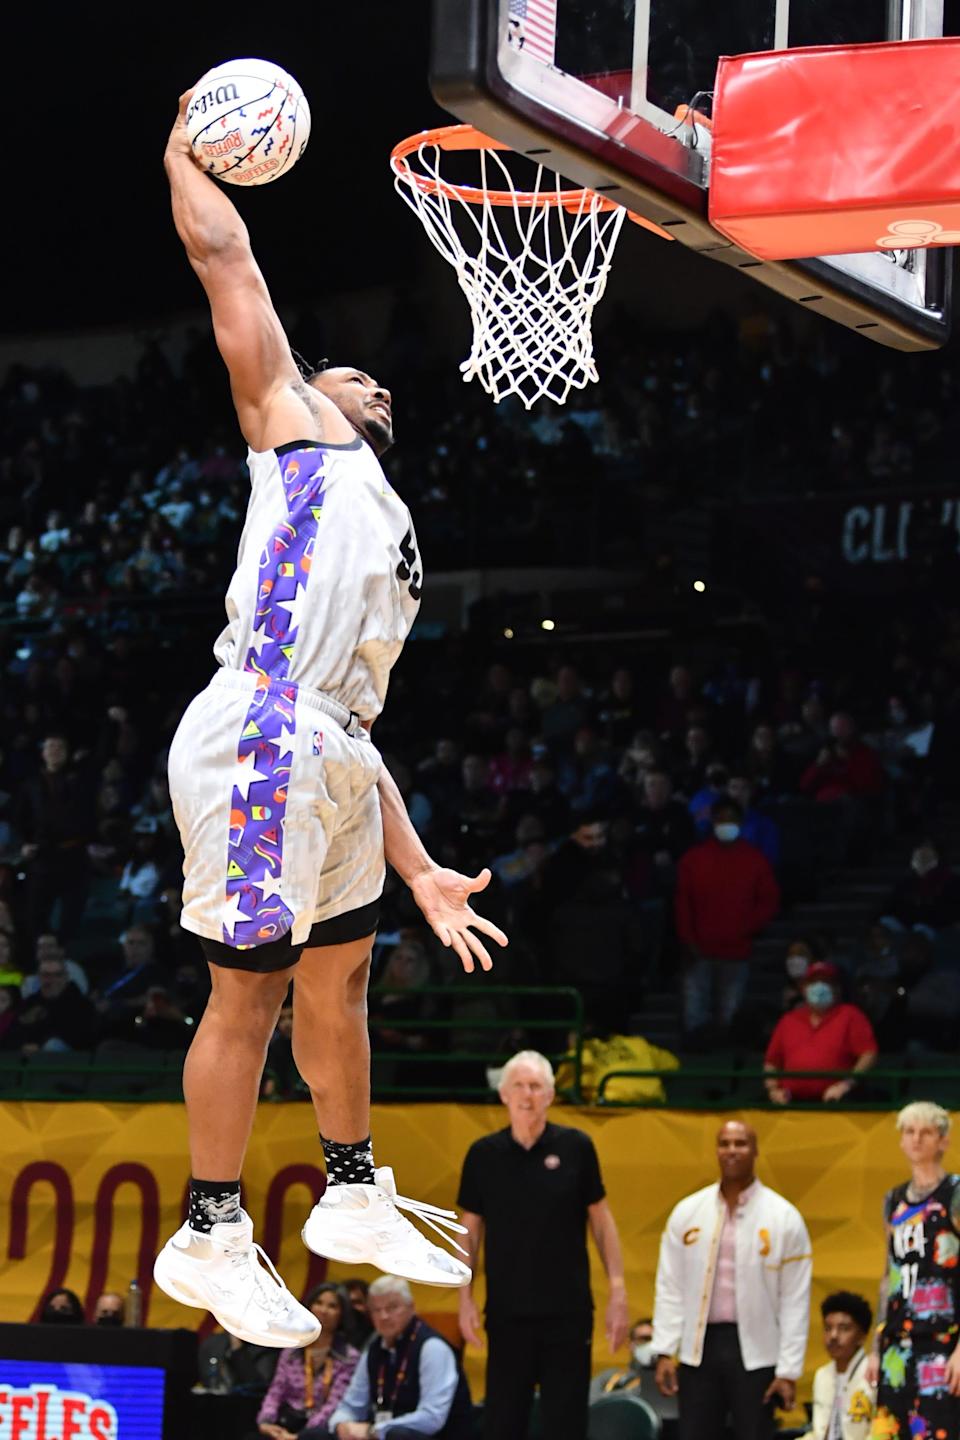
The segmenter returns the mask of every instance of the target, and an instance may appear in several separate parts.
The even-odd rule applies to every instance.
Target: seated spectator
[[[186,1051],[192,1038],[192,1029],[187,1026],[183,1015],[165,986],[151,986],[148,990],[140,1013],[134,1016],[125,1037],[149,1049],[174,1052]],[[123,1038],[123,1032],[114,1027],[113,1038]]]
[[[535,815],[524,815],[518,822],[515,835],[515,847],[510,851],[495,857],[490,862],[490,868],[504,886],[509,888],[528,881],[537,873],[548,851],[542,823]]]
[[[283,1352],[245,1342],[226,1332],[219,1332],[206,1337],[201,1343],[198,1352],[198,1381],[208,1393],[224,1395],[238,1391],[259,1396],[265,1393],[273,1378]]]
[[[38,969],[38,991],[22,1006],[17,1027],[22,1053],[28,1055],[41,1050],[62,1051],[90,1049],[95,1043],[97,1036],[97,1016],[92,1004],[69,978],[63,959],[50,958],[42,960]]]
[[[416,1314],[409,1284],[396,1276],[385,1275],[372,1282],[368,1294],[369,1310],[375,1333],[356,1368],[346,1394],[330,1420],[330,1432],[340,1440],[352,1440],[370,1432],[360,1427],[373,1425],[378,1411],[389,1413],[390,1423],[376,1426],[388,1440],[413,1440],[422,1435],[438,1436],[442,1440],[469,1440],[473,1433],[473,1416],[468,1386],[452,1348],[443,1337]]]
[[[0,986],[9,987],[20,987],[24,980],[24,975],[19,965],[15,962],[12,935],[6,931],[0,929]]]
[[[814,1377],[812,1423],[803,1440],[868,1440],[876,1406],[876,1386],[866,1378],[868,1354],[864,1346],[870,1333],[872,1312],[868,1301],[856,1293],[840,1291],[829,1294],[821,1304],[824,1332],[824,1346],[831,1359],[816,1370]]]
[[[663,1396],[654,1380],[657,1357],[652,1346],[653,1328],[652,1319],[644,1318],[634,1322],[629,1334],[630,1358],[628,1365],[606,1369],[594,1377],[590,1384],[589,1397],[591,1402],[607,1394],[631,1393],[640,1395],[656,1412],[662,1421],[675,1422],[679,1416],[677,1396]]]
[[[60,1288],[49,1293],[42,1303],[37,1323],[63,1325],[84,1325],[85,1319],[82,1304],[74,1291],[64,1288]]]
[[[688,809],[699,838],[703,838],[710,833],[712,824],[711,815],[713,804],[728,790],[729,774],[727,769],[723,764],[713,763],[706,768],[705,783],[688,801]],[[734,795],[740,804],[739,797]]]
[[[844,711],[832,716],[829,723],[830,739],[800,778],[800,789],[821,804],[839,800],[870,798],[879,795],[884,786],[884,776],[877,753],[859,738],[854,718]]]
[[[789,761],[783,752],[775,729],[770,724],[760,723],[754,729],[747,754],[738,770],[752,781],[755,788],[755,795],[758,801],[782,795],[792,788],[792,770]]]
[[[0,983],[0,1051],[16,1048],[18,1043],[17,1026],[17,1019],[20,997],[19,990],[14,986]]]
[[[876,1061],[878,1046],[870,1021],[858,1006],[841,1001],[839,969],[830,962],[816,961],[808,968],[804,981],[804,1004],[782,1016],[774,1030],[765,1055],[765,1084],[769,1098],[776,1104],[787,1104],[794,1100],[821,1100],[829,1102],[841,1100],[854,1089],[858,1077],[870,1069]],[[777,1071],[850,1071],[845,1078],[789,1076],[779,1078]]]
[[[637,847],[647,856],[653,867],[653,888],[662,893],[671,893],[675,882],[675,867],[680,858],[694,842],[695,836],[693,823],[686,807],[674,798],[672,781],[664,770],[651,769],[645,775],[642,784],[642,798],[635,815],[634,835]]]
[[[504,795],[512,791],[529,789],[532,761],[529,742],[524,731],[517,727],[509,727],[504,738],[504,749],[491,758],[489,770],[489,785],[497,795]]]
[[[282,1351],[271,1383],[257,1417],[260,1434],[282,1440],[287,1433],[309,1436],[327,1436],[329,1423],[343,1398],[360,1358],[359,1351],[349,1343],[345,1329],[347,1303],[338,1286],[328,1282],[315,1287],[305,1302],[322,1324],[320,1338],[308,1347]]]
[[[509,797],[506,812],[506,824],[511,825],[524,816],[535,816],[542,825],[545,839],[550,840],[565,836],[573,826],[573,818],[569,802],[557,787],[555,767],[543,749],[534,745],[532,752],[529,790],[515,792]]]
[[[427,1018],[430,997],[422,995],[422,989],[430,980],[430,967],[426,949],[416,941],[405,940],[395,947],[379,980],[370,993],[370,1032],[372,1042],[382,1048],[393,1049],[422,1050],[426,1044],[426,1034],[407,1028],[398,1029],[392,1022]],[[401,993],[385,993],[388,987]]]
[[[94,1307],[91,1323],[99,1327],[122,1327],[125,1319],[125,1302],[123,1296],[116,1292],[104,1292],[98,1298]]]
[[[164,976],[154,957],[154,941],[152,933],[147,927],[139,924],[129,926],[120,936],[122,962],[119,968],[108,974],[98,990],[96,1004],[101,1013],[110,1018],[124,1017],[141,1010],[150,988],[161,982]]]
[[[351,1312],[345,1319],[345,1327],[351,1340],[358,1348],[362,1348],[373,1329],[368,1310],[368,1302],[369,1282],[359,1277],[350,1277],[344,1281],[342,1287],[347,1296]]]
[[[688,799],[702,789],[705,783],[707,770],[715,760],[713,737],[703,725],[695,724],[689,726],[686,732],[684,742],[684,756],[677,767],[676,776],[677,789]]]
[[[414,782],[413,773],[409,767],[391,755],[388,768],[404,800],[410,820],[418,834],[422,836],[429,831],[433,815],[433,806],[421,787]]]
[[[43,960],[49,958],[62,960],[70,980],[84,996],[89,993],[89,980],[83,967],[76,962],[68,958],[64,949],[54,934],[42,934],[37,937],[35,945],[35,958],[37,969],[33,974],[24,977],[21,987],[22,998],[26,999],[36,994],[39,988],[39,967]]]
[[[960,924],[960,877],[942,860],[937,844],[927,837],[914,846],[910,863],[910,873],[897,884],[881,908],[881,923],[892,929],[922,929],[932,935],[945,928]]]
[[[621,792],[620,780],[596,730],[590,726],[581,726],[574,737],[573,755],[560,765],[559,788],[568,800],[575,820],[587,817],[593,819],[609,817],[615,808]]]
[[[599,697],[598,707],[598,717],[607,744],[620,751],[626,747],[635,731],[640,717],[640,706],[633,677],[629,669],[621,667],[614,672],[611,678],[610,688]]]
[[[750,955],[755,936],[778,914],[781,893],[772,869],[762,853],[740,837],[741,809],[733,799],[721,799],[712,807],[713,836],[688,850],[678,864],[675,904],[676,934],[687,950],[682,980],[684,1029],[693,1035],[717,1019],[722,1027],[727,1028],[740,1008],[747,985]],[[714,1006],[714,987],[719,993]]]
[[[50,732],[41,746],[42,765],[38,773],[21,787],[17,809],[17,830],[23,838],[22,855],[28,873],[28,928],[35,933],[48,928],[54,903],[60,901],[59,933],[62,940],[73,935],[82,919],[89,882],[86,847],[92,829],[89,787],[85,773],[76,763],[69,742],[62,734]]]
[[[742,830],[743,838],[761,851],[774,870],[778,869],[780,861],[780,828],[772,818],[754,807],[756,788],[751,778],[733,773],[729,779],[728,792],[738,803],[743,811]]]
[[[619,772],[621,778],[628,786],[641,787],[648,771],[661,769],[663,765],[662,748],[651,731],[640,730],[634,734],[620,761]]]
[[[787,982],[782,993],[781,1008],[783,1012],[791,1010],[804,1002],[804,983],[809,966],[817,961],[826,959],[826,949],[821,937],[803,937],[796,938],[789,943],[785,960],[785,967]]]
[[[159,847],[158,840],[159,820],[150,816],[142,816],[133,827],[130,847],[118,884],[118,891],[129,903],[127,915],[135,921],[149,918],[152,914],[155,900],[161,886],[161,871],[158,863]]]
[[[554,752],[560,755],[571,749],[576,733],[589,719],[589,702],[582,686],[578,672],[572,665],[562,665],[556,674],[556,696],[543,710],[541,722],[542,734]]]

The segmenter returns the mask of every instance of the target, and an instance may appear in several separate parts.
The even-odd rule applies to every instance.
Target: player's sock
[[[192,1230],[208,1234],[216,1223],[238,1223],[243,1219],[240,1202],[241,1189],[239,1181],[220,1181],[198,1180],[191,1178],[189,1198],[188,1223]]]
[[[348,1143],[335,1142],[320,1135],[325,1161],[328,1186],[350,1184],[375,1184],[375,1175],[370,1136],[360,1142]]]

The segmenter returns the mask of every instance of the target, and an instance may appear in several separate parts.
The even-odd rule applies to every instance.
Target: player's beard
[[[382,456],[394,443],[392,424],[388,424],[368,413],[364,415],[362,433],[378,456]]]

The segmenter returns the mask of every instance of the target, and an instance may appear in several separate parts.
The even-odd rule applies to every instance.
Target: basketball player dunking
[[[369,1049],[365,993],[386,857],[409,886],[429,925],[469,971],[492,962],[476,930],[505,945],[504,933],[469,908],[469,896],[487,886],[489,871],[473,879],[438,867],[425,852],[368,732],[384,703],[389,674],[417,614],[422,576],[411,518],[378,464],[393,438],[390,394],[362,371],[338,367],[304,378],[295,362],[234,205],[194,161],[184,125],[185,95],[164,156],[176,228],[209,299],[217,344],[227,366],[240,427],[249,447],[250,497],[235,573],[226,596],[227,624],[215,647],[219,671],[187,709],[170,749],[170,787],[185,854],[182,924],[198,936],[210,967],[212,994],[183,1069],[192,1174],[188,1218],[155,1262],[155,1281],[169,1296],[212,1312],[225,1330],[252,1343],[280,1347],[310,1344],[320,1330],[313,1314],[298,1303],[253,1241],[252,1222],[240,1206],[240,1173],[254,1117],[266,1049],[291,978],[294,984],[294,1056],[313,1098],[325,1159],[328,1188],[305,1222],[303,1240],[317,1254],[350,1263],[368,1263],[412,1281],[458,1287],[471,1277],[466,1265],[428,1239],[400,1213],[405,1208],[439,1231],[458,1228],[451,1214],[398,1197],[390,1169],[374,1170],[369,1132]]]

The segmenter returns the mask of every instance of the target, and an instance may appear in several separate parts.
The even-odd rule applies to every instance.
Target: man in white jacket
[[[737,1440],[767,1440],[773,1433],[773,1405],[789,1411],[795,1404],[796,1382],[803,1370],[809,1323],[812,1254],[807,1228],[796,1207],[756,1179],[757,1137],[751,1127],[740,1121],[727,1121],[716,1137],[721,1180],[681,1200],[670,1214],[661,1241],[656,1284],[653,1345],[658,1358],[656,1380],[663,1394],[679,1394],[679,1440],[722,1440],[728,1415]]]
[[[826,1297],[821,1306],[824,1325],[824,1345],[831,1359],[816,1371],[814,1379],[812,1426],[803,1440],[868,1440],[876,1407],[876,1387],[867,1377],[867,1354],[863,1346],[870,1332],[872,1319],[871,1307],[865,1298],[852,1292],[838,1291]]]

